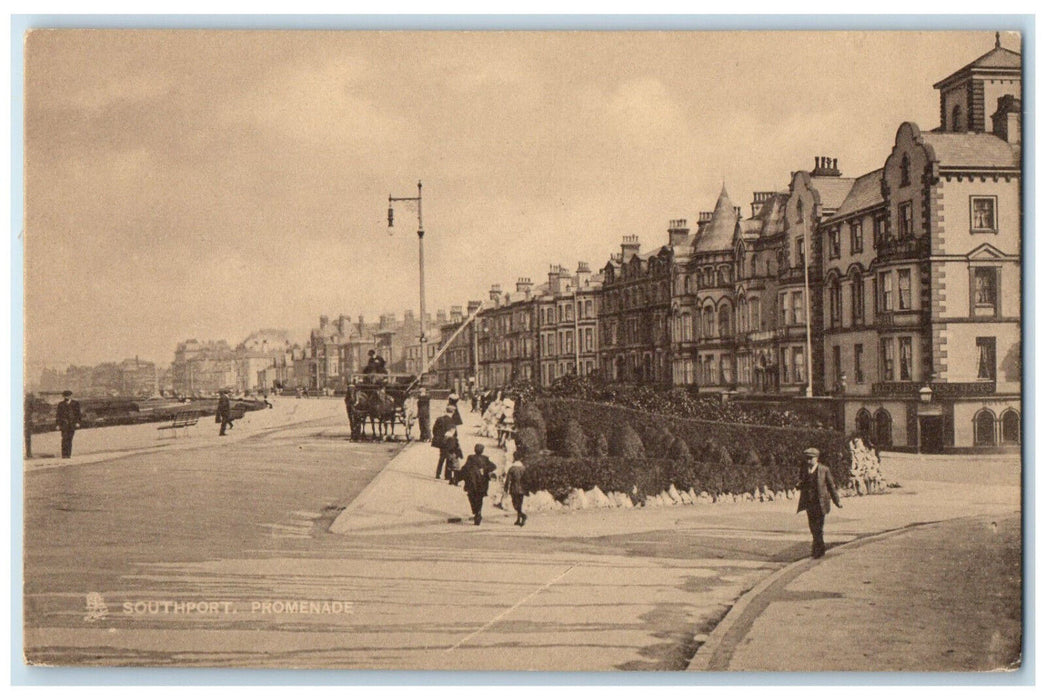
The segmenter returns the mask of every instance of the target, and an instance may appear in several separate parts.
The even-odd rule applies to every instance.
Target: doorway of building
[[[919,451],[922,453],[941,453],[943,450],[943,416],[919,416]]]

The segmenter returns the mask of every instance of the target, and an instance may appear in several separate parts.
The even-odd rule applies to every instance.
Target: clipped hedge
[[[561,498],[572,488],[589,489],[597,485],[601,490],[657,494],[674,484],[678,488],[713,494],[750,492],[763,487],[778,491],[793,487],[803,464],[802,451],[811,445],[821,450],[821,461],[831,469],[838,484],[848,481],[849,459],[844,436],[836,431],[703,421],[649,413],[623,407],[562,398],[537,399],[529,408],[544,419],[527,421],[534,430],[541,423],[547,426],[548,444],[554,451],[569,442],[570,451],[560,449],[558,456],[532,450],[528,456],[529,490],[547,490]],[[580,429],[590,450],[586,456],[576,456]],[[608,445],[608,456],[600,455],[602,444]]]

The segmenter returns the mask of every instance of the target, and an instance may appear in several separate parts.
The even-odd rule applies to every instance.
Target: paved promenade
[[[805,517],[795,514],[795,501],[532,513],[525,528],[513,527],[514,513],[486,504],[482,526],[471,525],[465,492],[433,477],[438,452],[427,444],[351,444],[340,401],[291,399],[246,417],[223,439],[205,419],[186,438],[157,440],[155,426],[133,426],[106,441],[104,431],[80,431],[74,459],[34,458],[26,468],[26,644],[38,662],[65,664],[252,666],[304,668],[518,670],[636,670],[905,669],[997,668],[1010,662],[1017,637],[1014,562],[1018,560],[1019,464],[1015,457],[949,458],[885,455],[884,473],[902,486],[883,496],[849,498],[827,520],[828,557],[812,563]],[[124,614],[125,601],[227,601],[233,613],[201,616]],[[254,607],[257,602],[336,599],[352,605],[348,615],[282,615]],[[109,603],[105,621],[87,619],[84,596],[90,591]],[[478,416],[464,413],[463,450],[471,453]],[[504,457],[492,445],[487,452],[497,463]]]

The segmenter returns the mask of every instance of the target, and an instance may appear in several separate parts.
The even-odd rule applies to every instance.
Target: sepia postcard
[[[1024,239],[1023,28],[984,24],[964,31],[304,31],[189,29],[30,29],[24,38],[24,320],[22,644],[27,666],[504,671],[1019,671],[1024,661],[1022,247]]]

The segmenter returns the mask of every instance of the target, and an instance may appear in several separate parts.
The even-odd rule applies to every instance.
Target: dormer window
[[[911,184],[910,177],[910,159],[908,154],[903,154],[901,162],[901,177],[900,186],[908,186]]]
[[[962,116],[962,109],[960,105],[955,105],[952,110],[951,120],[952,124],[952,131],[957,132],[963,131]]]

